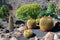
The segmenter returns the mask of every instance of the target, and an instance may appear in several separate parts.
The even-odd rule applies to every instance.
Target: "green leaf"
[[[50,16],[57,19],[58,17],[59,16],[55,13],[51,14]]]

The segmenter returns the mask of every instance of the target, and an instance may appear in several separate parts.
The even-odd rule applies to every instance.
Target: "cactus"
[[[24,37],[27,38],[31,37],[33,34],[32,30],[28,29],[26,29],[23,34]]]
[[[9,16],[9,31],[13,31],[14,30],[14,26],[13,17],[11,16]]]
[[[56,6],[56,9],[55,10],[57,14],[60,14],[60,6]]]
[[[40,24],[40,29],[43,31],[48,31],[53,28],[54,23],[51,17],[50,17],[45,16],[41,18],[40,21],[39,26]]]
[[[36,20],[36,24],[39,25],[40,18],[37,18]]]
[[[28,28],[32,28],[32,29],[36,28],[36,20],[34,19],[29,19],[27,22],[27,26]]]

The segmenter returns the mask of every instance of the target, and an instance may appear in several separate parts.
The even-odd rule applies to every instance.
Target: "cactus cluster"
[[[41,18],[37,18],[36,20],[36,24],[39,25],[40,19]]]

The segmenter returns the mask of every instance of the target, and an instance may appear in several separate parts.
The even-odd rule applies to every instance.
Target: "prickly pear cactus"
[[[13,17],[11,16],[9,16],[9,31],[13,31],[14,30],[14,26]]]
[[[27,22],[27,27],[30,28],[34,28],[32,29],[36,28],[36,20],[34,19],[29,19]]]
[[[43,31],[48,31],[53,28],[54,23],[51,17],[50,17],[45,16],[41,18],[40,21],[39,26],[40,24],[40,29]]]
[[[24,31],[23,36],[26,38],[28,38],[32,36],[33,34],[32,30],[28,29]]]

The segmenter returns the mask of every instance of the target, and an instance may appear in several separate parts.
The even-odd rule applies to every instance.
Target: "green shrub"
[[[51,13],[55,12],[55,7],[53,3],[51,1],[48,5],[48,7],[46,13],[49,14],[53,14]]]
[[[9,11],[9,7],[6,5],[2,5],[1,9],[3,12],[5,16],[7,16]]]
[[[38,4],[30,4],[28,5],[24,5],[18,8],[16,12],[16,17],[19,18],[24,21],[30,18],[36,19],[39,14],[42,10],[41,6]]]
[[[4,18],[5,17],[3,12],[0,8],[0,18]]]
[[[55,6],[51,1],[48,5],[48,7],[45,14],[47,15],[45,16],[49,16],[50,14],[51,17],[58,18],[55,10]]]
[[[41,11],[39,15],[37,16],[39,17],[42,18],[40,17],[46,16],[50,16],[54,18],[58,18],[58,17],[55,10],[55,6],[51,1],[48,5],[48,6],[47,10],[45,10]]]

